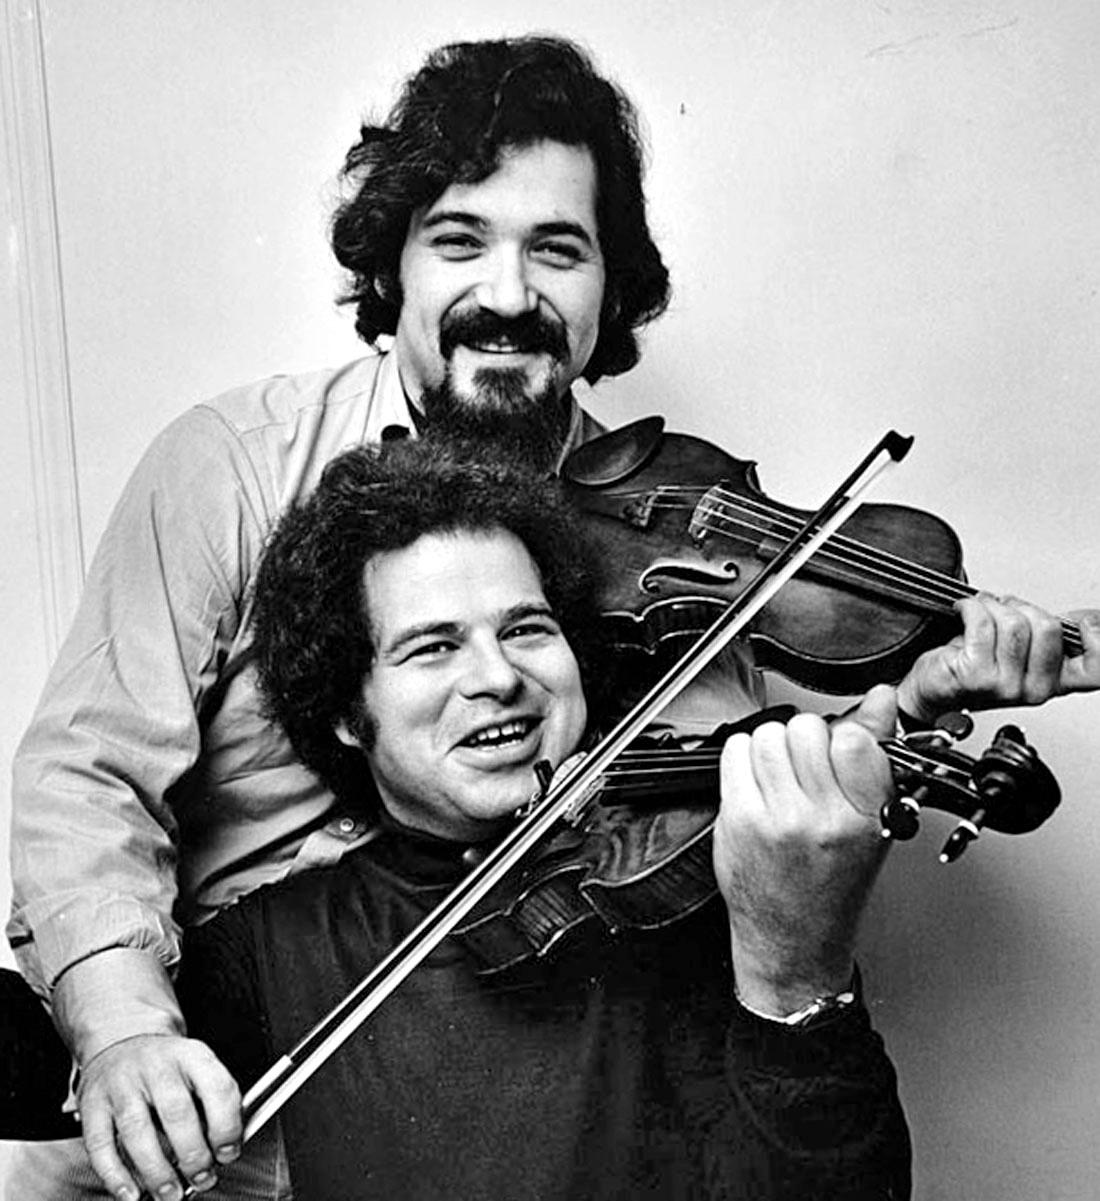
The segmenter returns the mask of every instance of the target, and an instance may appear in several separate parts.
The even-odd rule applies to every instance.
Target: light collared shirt
[[[52,996],[56,1020],[81,1064],[115,1041],[137,1034],[184,1032],[169,973],[179,957],[179,925],[199,922],[243,894],[301,868],[332,862],[365,836],[364,820],[338,809],[330,792],[298,761],[282,731],[263,717],[250,655],[252,584],[267,536],[288,505],[312,492],[329,460],[353,446],[379,442],[388,426],[416,431],[393,354],[368,356],[334,370],[273,378],[233,391],[183,414],[156,438],[127,485],[94,558],[71,633],[63,646],[15,761],[12,839],[14,903],[8,934],[22,971],[43,997]],[[600,433],[600,427],[573,402],[567,449]]]

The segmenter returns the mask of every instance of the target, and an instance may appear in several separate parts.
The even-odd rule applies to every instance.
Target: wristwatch
[[[858,1001],[858,981],[855,975],[849,988],[839,993],[818,996],[801,1008],[787,1015],[780,1016],[763,1012],[749,1005],[736,993],[736,999],[741,1006],[755,1017],[774,1024],[800,1029],[805,1029],[821,1025],[842,1013]]]

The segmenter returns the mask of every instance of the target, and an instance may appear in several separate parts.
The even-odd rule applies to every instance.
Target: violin
[[[723,744],[733,732],[747,732],[768,720],[790,720],[794,706],[778,706],[716,731],[695,749],[684,750],[671,739],[641,739],[611,764],[599,786],[525,865],[521,874],[489,894],[471,920],[453,932],[478,961],[480,974],[492,975],[557,951],[590,927],[656,929],[687,917],[718,894],[712,861],[711,837],[718,809],[718,765]],[[1002,726],[980,758],[970,758],[952,745],[973,727],[967,718],[951,713],[933,729],[879,742],[889,760],[897,792],[879,813],[883,837],[905,842],[917,835],[922,808],[940,810],[960,818],[940,852],[941,863],[954,863],[983,828],[1016,835],[1037,829],[1056,809],[1062,796],[1057,781],[1016,726]]]
[[[608,433],[575,449],[562,465],[561,477],[609,568],[601,588],[607,638],[625,679],[647,677],[677,657],[762,572],[808,515],[769,497],[760,489],[755,462],[737,459],[703,439],[665,431],[663,418],[649,417]],[[965,582],[960,541],[944,520],[920,510],[896,504],[865,503],[754,620],[744,635],[759,667],[773,669],[806,688],[835,695],[861,694],[875,683],[900,679],[921,653],[946,642],[959,630],[955,601],[979,591]],[[1068,656],[1083,653],[1077,624],[1062,620],[1063,646]]]

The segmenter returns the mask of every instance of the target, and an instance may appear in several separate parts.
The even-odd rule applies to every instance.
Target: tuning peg
[[[909,841],[918,833],[920,807],[917,801],[911,796],[898,795],[884,803],[880,811],[881,831],[883,837],[896,841]]]
[[[979,838],[980,828],[976,822],[964,819],[956,827],[946,841],[939,857],[941,863],[949,864],[958,860],[970,844]]]
[[[950,745],[964,740],[972,734],[975,723],[967,710],[945,712],[935,719],[933,724],[916,728],[908,728],[901,739],[908,744],[919,745]]]
[[[969,712],[965,710],[946,712],[935,720],[934,728],[943,731],[955,742],[962,741],[970,737],[974,729],[974,722]]]

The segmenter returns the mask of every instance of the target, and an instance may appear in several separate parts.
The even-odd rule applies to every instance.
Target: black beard
[[[455,393],[449,370],[441,385],[425,390],[421,399],[424,414],[432,435],[486,445],[488,450],[510,459],[516,457],[538,471],[550,471],[556,466],[568,429],[570,402],[567,396],[559,399],[552,385],[532,397],[526,390],[527,380],[524,370],[515,368],[484,368],[475,373],[474,382],[483,404],[472,404]]]

